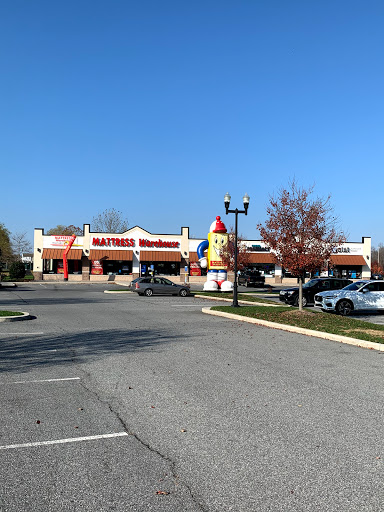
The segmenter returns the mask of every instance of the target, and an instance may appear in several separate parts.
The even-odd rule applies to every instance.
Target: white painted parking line
[[[205,303],[201,303],[203,304],[188,304],[176,305],[172,305],[172,307],[200,307],[208,305]]]
[[[14,336],[26,336],[39,335],[43,335],[44,333],[45,332],[41,332],[19,333],[15,332],[17,333],[0,333],[0,336],[9,336],[7,337]]]
[[[118,433],[108,434],[92,436],[73,438],[64,439],[48,441],[35,442],[20,444],[6,445],[0,446],[0,450],[14,449],[19,448],[25,448],[41,446],[70,443],[77,442],[94,440],[112,438],[120,437],[124,436],[128,436],[128,432],[120,432]]]
[[[32,380],[18,381],[12,382],[12,384],[16,384],[35,383],[54,382],[65,381],[69,381],[80,380],[80,378],[78,377],[75,377],[71,378],[64,378],[48,379],[36,380]]]

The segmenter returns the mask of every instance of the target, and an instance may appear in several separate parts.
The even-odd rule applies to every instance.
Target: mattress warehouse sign
[[[172,241],[160,239],[154,240],[150,240],[142,238],[136,240],[133,238],[105,237],[92,237],[92,247],[96,247],[121,248],[123,247],[130,248],[136,247],[154,249],[152,248],[171,249],[180,249],[180,241]]]

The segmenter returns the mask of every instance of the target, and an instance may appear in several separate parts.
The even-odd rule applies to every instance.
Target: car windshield
[[[355,291],[359,289],[365,284],[366,284],[366,281],[359,281],[361,282],[356,282],[352,283],[347,286],[342,289],[345,290]]]
[[[310,288],[318,284],[320,282],[317,280],[311,280],[309,281],[303,285],[303,288]]]

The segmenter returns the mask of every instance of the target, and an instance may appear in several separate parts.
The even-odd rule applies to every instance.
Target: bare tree
[[[70,236],[74,234],[79,235],[83,235],[83,230],[79,227],[77,227],[73,225],[57,225],[56,227],[52,228],[47,231],[47,235],[53,235]]]
[[[100,213],[92,219],[91,227],[93,232],[118,233],[122,233],[128,230],[128,220],[126,220],[121,212],[111,208],[112,209],[107,209]]]
[[[267,220],[265,225],[260,224],[257,226],[263,239],[273,250],[276,262],[299,278],[299,309],[302,310],[302,287],[305,277],[305,273],[320,270],[325,266],[335,248],[345,242],[346,238],[343,232],[338,230],[336,226],[336,218],[332,215],[333,209],[330,204],[330,195],[326,198],[317,198],[313,200],[310,197],[313,192],[313,186],[307,189],[300,188],[293,179],[289,184],[288,188],[280,190],[276,197],[270,197],[270,204],[267,210]]]
[[[32,245],[30,241],[27,236],[27,232],[18,232],[20,233],[15,233],[11,235],[12,247],[15,254],[16,255],[21,258],[24,252],[25,253],[32,252]]]
[[[378,247],[376,247],[372,246],[371,253],[371,260],[372,264],[376,263],[380,265],[380,266],[384,266],[384,247],[382,243],[379,243]]]

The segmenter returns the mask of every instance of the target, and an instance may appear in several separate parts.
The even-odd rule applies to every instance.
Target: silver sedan
[[[179,295],[183,297],[189,295],[190,291],[187,285],[179,285],[174,283],[168,279],[160,277],[144,277],[136,280],[133,290],[140,295],[151,296],[154,294],[160,294]]]

